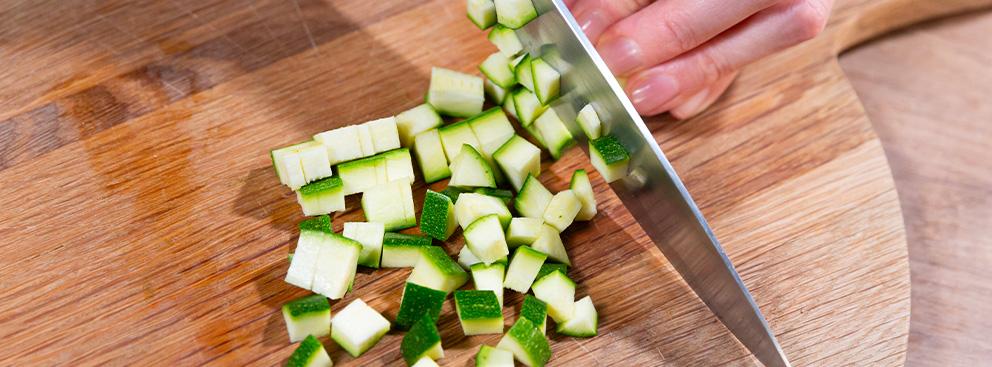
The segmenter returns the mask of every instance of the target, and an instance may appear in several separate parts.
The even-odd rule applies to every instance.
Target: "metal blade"
[[[533,0],[540,16],[517,32],[527,52],[541,56],[561,73],[561,97],[553,107],[565,121],[572,122],[580,108],[591,102],[600,115],[605,130],[619,138],[631,154],[630,176],[610,185],[648,235],[695,292],[747,349],[767,367],[789,366],[787,359],[756,304],[678,176],[620,86],[561,0]],[[569,128],[576,137],[585,137],[575,124],[570,122]]]

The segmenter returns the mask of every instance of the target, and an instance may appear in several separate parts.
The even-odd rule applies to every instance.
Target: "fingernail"
[[[673,78],[664,74],[655,74],[633,82],[630,86],[632,92],[630,93],[632,102],[637,110],[643,114],[649,115],[664,112],[663,108],[678,95],[679,91],[678,82]]]
[[[641,66],[641,50],[637,43],[630,39],[625,37],[619,37],[617,38],[612,38],[600,44],[597,48],[610,70],[617,76],[621,76],[637,69]]]
[[[602,33],[608,25],[606,16],[601,10],[590,10],[592,11],[584,12],[576,16],[576,19],[580,25],[583,31],[589,39],[595,41]]]
[[[679,119],[687,119],[696,115],[705,107],[704,105],[710,97],[710,89],[706,89],[699,92],[691,97],[681,105],[672,109],[672,115]]]

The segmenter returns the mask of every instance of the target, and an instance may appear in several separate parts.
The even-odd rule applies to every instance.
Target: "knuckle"
[[[711,85],[725,76],[730,75],[734,72],[734,67],[724,58],[714,52],[708,51],[703,51],[698,54],[700,64],[699,64],[701,72],[700,79],[701,85]]]
[[[791,9],[792,14],[791,18],[792,32],[796,38],[797,42],[805,41],[814,38],[822,32],[826,25],[829,14],[829,10],[827,4],[821,0],[803,0],[797,2]]]
[[[687,22],[686,16],[676,12],[672,12],[661,18],[660,23],[663,34],[668,34],[672,40],[676,43],[679,49],[683,51],[687,51],[694,48],[698,45],[697,36],[689,24],[696,24],[693,22]]]

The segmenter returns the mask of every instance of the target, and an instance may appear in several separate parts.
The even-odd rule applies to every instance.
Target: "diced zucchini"
[[[303,171],[306,182],[313,182],[320,179],[332,176],[333,172],[328,157],[327,149],[319,143],[314,141],[311,141],[298,146],[297,151]]]
[[[426,183],[432,183],[450,177],[451,173],[449,168],[448,161],[445,155],[439,133],[437,129],[432,129],[416,135],[414,139],[414,149],[422,172]]]
[[[514,68],[514,72],[516,77],[517,82],[527,90],[532,91],[534,90],[532,69],[531,66],[531,62],[533,58],[529,55],[524,55],[517,63]],[[535,100],[539,101],[535,95]]]
[[[504,237],[503,228],[496,214],[490,214],[479,218],[472,222],[464,231],[464,235],[466,244],[472,252],[480,260],[487,265],[491,264],[508,255],[509,251]]]
[[[395,322],[398,327],[403,330],[409,329],[415,323],[424,317],[428,317],[434,321],[438,321],[442,306],[447,296],[446,292],[433,289],[409,282],[406,282],[403,293],[400,308]]]
[[[453,172],[448,185],[466,187],[496,187],[495,176],[494,178],[493,170],[479,152],[469,144],[464,144],[460,153],[453,159],[449,168]]]
[[[553,263],[545,262],[541,267],[535,279],[539,279],[546,275],[550,274],[552,272],[557,271],[561,272],[567,276],[568,269],[568,265],[559,263]]]
[[[546,223],[542,225],[539,236],[531,246],[531,247],[548,255],[548,258],[571,266],[571,264],[559,233],[557,229]]]
[[[508,94],[508,89],[505,89],[499,86],[494,82],[487,78],[484,82],[484,90],[486,95],[493,104],[500,106],[504,103]]]
[[[440,139],[446,156],[449,162],[453,162],[455,157],[459,154],[463,145],[469,145],[479,151],[481,144],[475,135],[467,120],[441,127],[439,130]]]
[[[513,192],[509,190],[483,187],[474,188],[473,192],[497,198],[501,200],[506,204],[509,205],[513,198]]]
[[[370,156],[376,154],[374,142],[369,125],[365,124],[355,126],[357,127],[359,140],[363,154],[363,156]]]
[[[467,121],[473,132],[479,142],[480,151],[484,156],[491,157],[495,152],[499,148],[515,134],[515,130],[504,112],[499,107],[494,107]]]
[[[533,90],[539,100],[542,104],[546,105],[559,96],[560,86],[560,73],[544,60],[541,58],[536,58],[531,61],[531,71],[533,79]]]
[[[310,295],[290,301],[282,306],[282,313],[287,326],[290,342],[297,342],[305,339],[307,335],[311,335],[319,337],[327,335],[330,333],[331,312],[329,303],[326,297],[319,295]]]
[[[416,265],[420,258],[420,253],[423,247],[432,245],[430,237],[388,232],[384,234],[383,241],[382,259],[380,265],[385,268],[408,267],[412,267]]]
[[[519,316],[521,318],[525,318],[534,323],[542,334],[546,334],[546,324],[548,308],[547,304],[544,302],[531,295],[526,295],[522,304]]]
[[[321,216],[300,223],[300,233],[294,255],[284,280],[288,283],[308,290],[312,288],[313,280],[320,251],[328,240],[327,235],[331,233],[329,217],[325,216]]]
[[[477,219],[485,215],[494,214],[498,216],[502,227],[508,226],[512,217],[506,205],[500,199],[486,195],[474,193],[462,193],[459,196],[454,209],[456,219],[460,226],[465,229],[473,222]]]
[[[297,199],[305,216],[310,216],[326,214],[345,210],[345,203],[343,189],[343,183],[341,177],[330,177],[307,184],[301,187],[296,193]]]
[[[475,367],[514,367],[514,361],[512,352],[486,345],[482,345],[475,359]]]
[[[423,358],[427,357],[434,360],[443,358],[444,354],[439,333],[434,320],[426,316],[416,322],[404,336],[401,342],[401,354],[408,365],[412,365]]]
[[[521,246],[516,249],[507,269],[503,287],[522,293],[526,293],[530,288],[547,256],[546,254],[527,246]]]
[[[338,172],[343,184],[343,194],[348,195],[365,192],[367,190],[378,185],[386,182],[387,178],[387,171],[385,159],[379,155],[344,163],[338,165]]]
[[[300,147],[306,145],[306,142],[270,151],[270,155],[274,168],[281,183],[286,185],[295,191],[307,183],[304,174],[298,151]]]
[[[343,235],[362,244],[362,250],[359,256],[358,265],[374,268],[379,268],[382,246],[384,235],[384,226],[382,223],[368,222],[346,222],[343,226]]]
[[[540,367],[545,365],[551,357],[551,353],[550,346],[544,334],[539,331],[536,324],[525,318],[519,318],[498,343],[497,348],[511,351],[516,359],[524,365],[532,367]]]
[[[517,118],[523,126],[527,127],[534,123],[548,108],[540,103],[535,94],[524,88],[519,88],[514,90],[514,92],[511,96],[513,99]]]
[[[504,287],[503,282],[504,281],[506,265],[502,262],[496,262],[489,265],[478,263],[471,265],[470,268],[475,289],[480,290],[488,290],[494,292],[502,308],[503,303],[503,291]]]
[[[382,223],[387,231],[392,231],[417,226],[415,213],[410,212],[414,204],[411,190],[408,182],[404,180],[390,182],[370,188],[362,195],[361,204],[367,221]]]
[[[458,255],[457,262],[466,270],[470,269],[473,265],[482,263],[469,248],[467,245],[463,245]]]
[[[510,66],[511,58],[501,51],[497,51],[485,59],[479,66],[480,71],[490,80],[502,88],[509,88],[517,83],[515,72]]]
[[[582,108],[578,114],[576,121],[587,137],[591,140],[598,139],[602,133],[602,124],[598,114],[592,104],[588,104]]]
[[[465,335],[498,334],[503,332],[503,320],[500,303],[494,292],[487,290],[456,290],[454,294],[456,309],[463,331]]]
[[[554,109],[548,109],[539,116],[534,123],[550,153],[553,159],[557,159],[561,157],[567,149],[573,146],[575,142],[567,127],[557,114]]]
[[[545,149],[547,146],[547,144],[537,128],[536,124],[531,123],[531,124],[522,126],[533,138],[536,142],[536,145],[540,148]]]
[[[364,125],[368,126],[369,132],[372,138],[374,150],[376,154],[400,148],[400,139],[397,124],[395,117],[388,117],[367,122]]]
[[[581,202],[572,190],[563,190],[554,195],[545,212],[543,218],[545,223],[552,226],[560,232],[564,231],[567,227],[571,225],[582,206]]]
[[[540,149],[518,135],[514,135],[502,145],[502,146],[493,153],[494,160],[515,189],[519,191],[522,187],[528,175],[539,176],[541,171],[540,158]]]
[[[512,218],[506,234],[507,245],[513,248],[520,246],[526,246],[530,245],[536,241],[539,235],[543,223],[542,219],[523,217]]]
[[[553,197],[550,191],[543,186],[535,176],[528,175],[519,191],[517,196],[514,201],[514,209],[521,215],[525,217],[543,219],[544,214]]]
[[[570,183],[570,188],[582,204],[581,208],[574,220],[587,221],[592,219],[597,213],[597,204],[591,184],[587,174],[585,170],[581,169],[575,171],[572,176]]]
[[[411,146],[414,142],[414,138],[421,133],[441,126],[443,121],[439,114],[428,104],[424,103],[398,114],[395,119],[401,144],[407,147]]]
[[[462,286],[467,280],[467,273],[453,260],[445,253],[443,248],[435,246],[428,246],[421,249],[421,259],[414,268],[408,280],[419,285],[446,292],[450,292]]]
[[[535,281],[532,286],[535,297],[547,303],[549,315],[559,324],[568,320],[573,317],[574,307],[575,283],[565,275],[559,271],[555,271]]]
[[[575,337],[591,337],[597,335],[598,323],[598,314],[590,297],[587,296],[575,302],[572,317],[564,322],[557,325],[557,333]]]
[[[389,331],[390,322],[377,311],[360,299],[356,299],[347,306],[339,311],[332,321],[332,339],[354,357],[358,357],[373,346]]]
[[[519,87],[515,87],[506,91],[507,93],[502,104],[502,108],[504,112],[511,116],[515,119],[519,120],[514,103],[513,98],[516,89],[519,89]]]
[[[591,164],[598,170],[606,182],[613,182],[627,176],[628,165],[629,161],[629,154],[616,136],[612,135],[606,135],[589,142],[589,152]]]
[[[317,258],[316,269],[313,278],[312,291],[332,299],[340,299],[350,289],[356,273],[358,258],[362,249],[362,245],[356,241],[347,238],[337,234],[329,233],[324,233],[325,241],[321,247]],[[298,250],[294,255],[294,259],[301,254]]]
[[[405,180],[411,185],[415,179],[411,156],[408,148],[398,148],[380,154],[385,161],[387,181]]]
[[[484,101],[483,80],[479,77],[443,68],[433,67],[427,101],[437,111],[442,114],[457,117],[469,117],[481,112]]]
[[[319,142],[327,149],[329,161],[332,165],[361,158],[365,156],[360,140],[358,127],[354,125],[347,126],[317,134],[313,137],[315,141]]]
[[[333,363],[323,346],[317,338],[312,335],[307,335],[301,344],[294,351],[286,363],[286,367],[331,367]]]
[[[515,29],[522,27],[539,15],[531,0],[494,0],[498,23],[510,28]]]
[[[513,57],[520,54],[523,50],[522,44],[516,34],[514,29],[509,28],[497,23],[493,28],[488,35],[488,39],[492,43],[503,53],[510,57]]]
[[[411,366],[412,367],[439,367],[439,366],[434,360],[429,357],[424,356],[426,357],[423,357]]]
[[[447,240],[458,226],[454,214],[454,205],[451,199],[443,194],[428,190],[426,191],[420,222],[420,231],[436,239],[443,241]]]
[[[483,30],[487,29],[496,24],[496,9],[493,0],[467,0],[467,16],[479,29]]]

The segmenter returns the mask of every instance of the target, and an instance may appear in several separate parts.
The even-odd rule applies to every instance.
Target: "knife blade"
[[[539,55],[561,73],[560,98],[552,107],[566,122],[574,122],[578,111],[588,103],[592,104],[600,116],[605,131],[618,137],[631,154],[628,177],[612,183],[611,187],[640,225],[690,287],[733,334],[763,364],[770,367],[791,366],[762,314],[695,203],[621,87],[567,8],[560,0],[532,0],[540,16],[517,31],[525,50],[532,55]],[[584,137],[575,123],[567,123],[573,135],[579,138]]]

